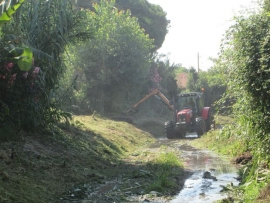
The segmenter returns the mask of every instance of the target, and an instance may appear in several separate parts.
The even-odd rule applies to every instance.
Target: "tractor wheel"
[[[175,133],[175,137],[177,138],[181,138],[181,139],[185,138],[186,132],[182,133]]]
[[[214,120],[214,116],[212,110],[210,109],[208,113],[208,116],[206,120],[205,121],[205,126],[206,132],[207,132],[213,128],[214,128],[215,125]]]
[[[169,121],[165,122],[165,131],[168,139],[173,139],[174,137],[174,126],[173,121]]]
[[[196,121],[196,131],[198,135],[198,137],[202,136],[205,132],[205,124],[203,119],[202,118],[198,118]]]

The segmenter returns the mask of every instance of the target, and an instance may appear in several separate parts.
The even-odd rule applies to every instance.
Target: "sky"
[[[229,26],[233,24],[232,17],[237,14],[238,14],[246,8],[252,8],[259,4],[257,4],[252,0],[148,0],[149,3],[160,5],[167,14],[167,19],[171,21],[169,31],[162,46],[158,51],[159,52],[167,55],[171,63],[180,64],[187,68],[193,67],[197,69],[199,63],[199,68],[203,70],[207,70],[213,65],[208,57],[217,58],[220,49],[220,45],[222,38]]]

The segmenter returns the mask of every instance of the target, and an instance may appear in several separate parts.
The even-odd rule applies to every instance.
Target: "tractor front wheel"
[[[174,134],[174,126],[173,121],[168,121],[166,122],[165,123],[165,131],[168,139],[173,139],[175,137]]]
[[[205,124],[203,119],[202,118],[198,118],[196,121],[196,131],[198,135],[198,137],[202,136],[205,132]]]

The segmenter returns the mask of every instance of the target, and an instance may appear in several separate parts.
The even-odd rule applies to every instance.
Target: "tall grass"
[[[176,187],[176,183],[172,181],[172,178],[176,176],[177,175],[183,175],[181,174],[175,174],[175,169],[184,166],[177,155],[171,152],[169,153],[163,153],[153,161],[152,165],[157,168],[156,169],[156,180],[152,182],[147,189],[149,191],[155,191],[162,192],[166,191],[167,188],[171,188]]]

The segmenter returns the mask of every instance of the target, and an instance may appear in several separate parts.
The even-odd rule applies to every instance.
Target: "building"
[[[180,73],[179,75],[178,73],[177,80],[177,85],[179,89],[185,89],[187,88],[188,78],[188,73]]]

